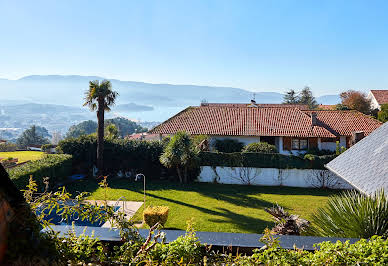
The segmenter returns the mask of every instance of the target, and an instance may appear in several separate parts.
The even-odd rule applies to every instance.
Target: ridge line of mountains
[[[54,130],[65,131],[72,125],[88,119],[95,120],[95,114],[82,106],[84,93],[88,88],[88,81],[97,79],[101,80],[105,78],[94,76],[63,75],[30,75],[16,80],[0,79],[0,128],[24,128],[33,123],[43,126],[52,131]],[[188,106],[199,105],[202,100],[221,103],[248,103],[254,94],[257,103],[281,103],[284,94],[276,92],[255,92],[237,88],[209,86],[160,84],[130,81],[123,81],[116,79],[110,79],[113,89],[119,92],[117,104],[107,116],[108,119],[119,115],[133,120],[150,121],[163,121],[180,111]],[[319,104],[335,104],[340,101],[338,95],[324,95],[316,98]]]

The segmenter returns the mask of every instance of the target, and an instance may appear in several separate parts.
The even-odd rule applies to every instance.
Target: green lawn
[[[309,189],[303,188],[226,185],[202,183],[195,183],[187,185],[165,182],[150,181],[147,185],[146,194],[146,205],[164,205],[170,208],[169,217],[165,227],[171,229],[186,229],[186,221],[194,218],[195,228],[198,231],[260,233],[267,227],[272,227],[273,223],[271,216],[264,211],[264,207],[269,207],[277,203],[293,214],[298,214],[303,218],[310,219],[313,212],[319,207],[326,203],[328,196],[339,192],[334,190]],[[143,201],[143,184],[138,182],[132,182],[125,180],[108,180],[109,186],[107,196],[107,200],[116,200],[121,197],[131,201]],[[90,199],[104,199],[104,190],[98,186],[96,181],[87,180],[68,185],[67,189],[73,194],[77,191],[86,191],[91,192]],[[134,216],[134,220],[142,220],[142,207]]]
[[[30,160],[37,160],[41,158],[44,154],[44,152],[34,151],[18,151],[14,152],[0,152],[0,158],[7,158],[11,157],[14,158],[18,158],[18,161],[19,163],[24,162]]]

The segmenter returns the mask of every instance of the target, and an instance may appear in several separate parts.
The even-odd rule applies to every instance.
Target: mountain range
[[[87,108],[82,107],[84,94],[90,80],[101,80],[105,78],[96,76],[63,75],[31,75],[16,80],[0,79],[0,128],[25,125],[28,121],[37,122],[42,119],[49,124],[51,120],[51,125],[42,125],[49,128],[59,123],[63,125],[58,128],[62,131],[69,127],[72,123],[96,117]],[[261,103],[281,103],[284,95],[277,92],[253,92],[239,88],[189,85],[156,84],[110,79],[112,86],[119,94],[116,105],[109,116],[122,116],[136,120],[147,121],[163,121],[188,106],[199,105],[201,101],[214,102],[223,102],[248,103],[252,98],[254,93],[256,102]],[[335,104],[339,102],[339,95],[325,95],[316,98],[318,102],[324,104]],[[25,118],[23,123],[18,123],[23,116]]]

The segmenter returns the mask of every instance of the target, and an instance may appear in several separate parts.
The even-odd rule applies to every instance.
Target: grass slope
[[[192,218],[195,224],[195,230],[201,231],[256,233],[260,233],[267,227],[273,227],[273,222],[270,215],[264,211],[264,207],[269,207],[277,203],[293,214],[298,214],[303,218],[310,219],[313,212],[326,203],[328,196],[339,191],[329,190],[282,187],[269,187],[199,183],[184,185],[174,183],[150,181],[147,185],[146,192],[146,206],[166,205],[170,208],[169,217],[165,227],[171,229],[186,229],[186,222]],[[130,201],[143,201],[143,182],[131,182],[127,180],[108,180],[107,200],[116,200],[122,197]],[[86,180],[66,186],[68,190],[73,194],[79,191],[91,191],[90,199],[104,199],[104,190],[98,186],[96,181]],[[134,215],[134,220],[141,220],[143,207]]]
[[[18,161],[19,163],[24,162],[30,160],[37,160],[41,158],[44,154],[43,152],[35,151],[18,151],[14,152],[0,152],[0,158],[7,158],[11,157],[14,158],[18,158]]]

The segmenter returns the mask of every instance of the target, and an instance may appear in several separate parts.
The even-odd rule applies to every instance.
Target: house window
[[[292,149],[295,150],[307,150],[308,146],[308,140],[306,139],[293,138],[292,141]]]
[[[321,142],[336,142],[337,139],[335,138],[321,138]]]

